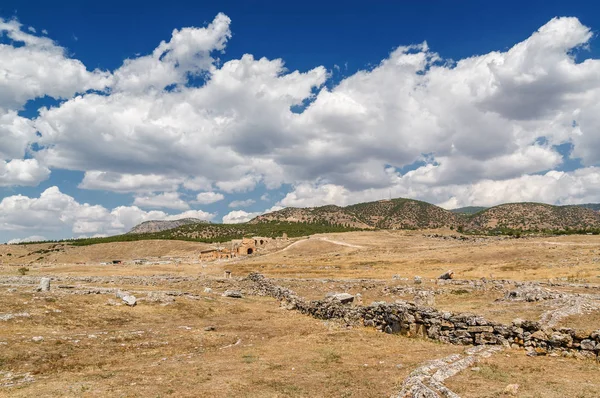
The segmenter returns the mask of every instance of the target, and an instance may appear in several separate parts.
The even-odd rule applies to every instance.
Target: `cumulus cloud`
[[[101,90],[111,83],[110,73],[97,70],[89,72],[82,62],[68,57],[65,49],[46,37],[37,36],[31,31],[24,31],[22,25],[16,20],[5,20],[0,17],[0,37],[5,36],[9,41],[8,45],[0,42],[0,108],[11,109],[19,109],[29,100],[47,95],[56,98],[68,99],[78,92],[84,92],[91,89]]]
[[[600,122],[595,120],[600,86],[600,66],[594,58],[576,63],[571,51],[588,44],[592,33],[575,18],[555,18],[506,52],[494,52],[453,62],[444,60],[425,43],[398,47],[374,69],[356,72],[331,88],[322,88],[329,75],[322,66],[306,72],[287,71],[282,60],[255,59],[251,54],[218,66],[213,51],[223,51],[231,34],[229,18],[220,13],[208,27],[175,30],[170,40],[161,43],[151,54],[126,61],[112,76],[111,95],[89,93],[74,98],[55,108],[43,110],[34,125],[42,132],[45,148],[36,156],[47,165],[81,170],[178,176],[183,179],[200,178],[204,189],[213,183],[224,192],[249,192],[261,181],[272,187],[321,181],[355,191],[392,187],[395,177],[385,170],[390,166],[400,168],[422,160],[425,153],[430,167],[420,176],[433,186],[469,183],[485,180],[510,179],[559,167],[563,159],[554,146],[572,141],[575,154],[591,164],[596,162],[596,127]],[[200,87],[186,86],[189,73],[203,73],[206,83]],[[299,115],[289,108],[309,100],[309,106]],[[162,90],[173,83],[180,87],[175,90]]]
[[[230,202],[228,206],[231,208],[246,207],[250,206],[255,203],[256,203],[256,201],[252,199],[248,199],[246,200],[237,200]]]
[[[0,160],[0,186],[35,186],[49,177],[51,171],[46,167],[40,165],[36,159],[14,159],[8,162]]]
[[[124,174],[111,172],[95,171],[89,171],[84,174],[83,181],[79,184],[79,188],[94,190],[107,190],[117,192],[142,192],[163,191],[176,190],[183,181],[183,179],[179,178],[153,174]]]
[[[256,217],[263,214],[283,209],[283,207],[276,205],[269,209],[265,210],[261,212],[248,212],[241,210],[235,210],[230,212],[221,219],[224,224],[235,224],[247,222]]]
[[[162,211],[145,211],[136,206],[120,206],[110,210],[102,206],[78,202],[72,197],[61,192],[57,186],[46,189],[38,198],[33,198],[22,195],[4,197],[0,203],[0,231],[11,231],[21,233],[29,231],[36,232],[47,231],[56,233],[67,228],[76,236],[101,234],[112,235],[126,232],[134,226],[144,221],[153,220],[171,220],[191,217],[206,220],[212,220],[216,215],[199,210],[190,210],[177,214],[168,214]]]
[[[38,242],[47,240],[44,236],[38,235],[33,235],[23,238],[18,238],[12,239],[7,242],[7,244],[15,244],[31,242]]]
[[[252,192],[258,186],[270,189],[293,187],[279,204],[289,206],[313,206],[330,203],[342,205],[392,196],[407,196],[451,206],[522,200],[542,200],[554,203],[600,200],[600,193],[586,185],[596,178],[600,155],[600,61],[591,57],[582,60],[593,33],[576,18],[554,18],[513,47],[454,61],[445,59],[424,43],[399,46],[374,67],[351,74],[336,84],[326,84],[331,74],[321,65],[305,71],[288,70],[283,60],[262,58],[249,54],[223,62],[218,59],[232,35],[229,17],[220,13],[207,26],[176,29],[150,53],[126,60],[113,72],[90,71],[79,61],[67,57],[65,50],[50,39],[22,28],[16,21],[0,21],[0,30],[9,40],[0,47],[0,138],[9,137],[10,144],[0,147],[0,160],[13,165],[11,173],[0,170],[0,185],[36,185],[53,167],[85,171],[80,188],[134,193],[140,206],[168,202],[165,192],[175,195],[183,189],[199,192],[195,203],[214,203],[230,193]],[[41,110],[33,121],[19,116],[17,111],[27,100],[45,95],[68,100]],[[579,158],[585,168],[567,173],[559,172],[565,157],[556,147],[565,144],[572,145],[571,158]],[[236,210],[223,217],[224,222],[243,221],[254,214]],[[80,230],[105,229],[86,223]],[[171,196],[179,210],[188,205]],[[138,214],[131,207],[122,213]],[[292,111],[302,104],[303,112]],[[103,212],[90,206],[89,212]],[[34,142],[41,150],[31,150]]]
[[[214,192],[202,192],[197,194],[195,202],[201,204],[210,204],[215,203],[224,199],[225,198],[223,194]]]
[[[190,208],[189,204],[180,198],[179,193],[175,192],[166,192],[158,194],[150,194],[143,196],[139,196],[135,197],[133,204],[137,206],[148,208],[164,208],[180,210],[187,210]]]
[[[243,223],[248,221],[263,213],[259,212],[251,212],[251,213],[241,210],[235,210],[237,211],[232,211],[223,217],[222,222],[225,224],[234,224]]]

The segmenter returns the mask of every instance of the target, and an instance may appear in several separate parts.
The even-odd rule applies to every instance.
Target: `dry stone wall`
[[[295,294],[292,290],[276,285],[260,274],[252,273],[247,278],[254,283],[254,293],[273,297],[281,301],[286,307],[320,319],[339,319],[351,324],[361,324],[375,328],[387,333],[399,333],[409,336],[421,336],[448,343],[466,345],[501,345],[514,348],[525,348],[532,355],[558,355],[584,357],[596,357],[600,348],[600,330],[587,334],[568,328],[554,328],[544,326],[538,322],[516,319],[509,325],[487,320],[483,317],[468,313],[458,313],[446,312],[404,301],[396,301],[395,303],[375,302],[368,306],[356,306],[344,304],[332,297],[321,300],[309,301]]]

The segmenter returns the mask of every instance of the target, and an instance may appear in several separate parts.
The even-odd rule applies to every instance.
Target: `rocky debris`
[[[590,313],[594,311],[600,310],[600,301],[592,299],[591,297],[582,295],[572,295],[565,298],[557,299],[551,304],[554,308],[543,313],[539,321],[544,325],[552,327],[558,324],[560,320],[572,315]]]
[[[276,285],[259,273],[251,273],[247,279],[255,284],[254,290],[257,294],[270,296],[279,300],[285,308],[325,320],[338,319],[349,325],[361,324],[388,333],[399,333],[409,336],[421,336],[451,344],[466,345],[499,345],[525,349],[538,355],[553,353],[567,356],[572,355],[580,357],[595,357],[600,347],[600,329],[588,335],[568,328],[553,329],[538,322],[516,319],[510,324],[504,324],[487,320],[483,317],[468,313],[455,313],[437,310],[433,308],[420,306],[414,303],[398,300],[394,303],[375,302],[368,306],[347,306],[336,300],[329,299],[310,301],[298,296],[292,290]],[[588,350],[593,342],[594,351]]]
[[[30,372],[22,373],[15,373],[8,371],[4,371],[0,370],[0,387],[12,387],[24,384],[31,383],[35,381],[34,376]]]
[[[422,284],[422,278],[419,276],[415,276],[414,279],[414,284]]]
[[[208,326],[204,328],[204,331],[215,331],[216,329],[216,327],[214,326]]]
[[[503,349],[499,347],[491,347],[481,346],[467,349],[464,356],[459,354],[454,354],[441,359],[430,361],[413,371],[403,383],[401,391],[397,394],[393,395],[392,398],[460,398],[457,394],[448,389],[443,383],[447,379],[470,367],[474,364],[481,358],[489,357],[494,353]]]
[[[453,279],[454,273],[452,270],[448,270],[448,271],[438,277],[438,279],[444,280],[448,280]]]
[[[46,292],[50,291],[50,283],[51,279],[48,277],[43,277],[42,279],[41,277],[40,283],[36,290],[36,291],[41,292]]]
[[[150,291],[144,299],[145,301],[153,303],[159,303],[163,305],[166,305],[171,304],[175,302],[175,298],[174,297],[163,292]]]
[[[505,295],[504,300],[511,301],[518,301],[535,302],[539,301],[552,300],[565,297],[567,296],[567,294],[558,292],[554,292],[548,289],[544,288],[531,284],[522,284],[515,289],[506,292]]]
[[[205,294],[209,294],[212,293],[212,289],[208,287],[205,287],[203,291]]]
[[[30,317],[30,314],[26,312],[21,312],[23,313],[14,313],[0,314],[0,321],[7,321],[15,318],[22,317]]]
[[[188,282],[197,282],[203,280],[204,278],[199,277],[172,275],[153,275],[149,276],[55,276],[51,279],[57,283],[68,284],[79,283],[103,285],[102,284],[137,286],[155,286],[167,284],[178,284]],[[17,277],[11,276],[0,276],[0,284],[17,286],[28,285],[34,285],[39,284],[39,278],[25,275]]]
[[[504,392],[505,394],[509,394],[513,396],[515,396],[518,394],[519,386],[520,388],[519,384],[510,384],[505,387]]]
[[[236,290],[226,290],[222,295],[223,297],[238,298],[243,298],[243,296],[241,292]]]
[[[431,307],[435,305],[435,294],[432,292],[423,290],[417,292],[414,297],[414,301],[417,306],[427,306]]]
[[[132,295],[128,292],[124,292],[120,290],[116,290],[118,291],[115,293],[116,297],[117,298],[121,299],[126,305],[131,306],[135,306],[137,302],[137,301],[136,297]]]
[[[329,293],[325,296],[333,300],[336,300],[343,304],[351,304],[354,300],[354,296],[348,293]]]
[[[33,336],[31,340],[36,343],[44,341],[44,337],[42,336]]]

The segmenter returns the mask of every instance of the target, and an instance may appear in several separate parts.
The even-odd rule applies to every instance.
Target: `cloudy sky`
[[[242,222],[265,211],[290,206],[344,205],[394,196],[416,198],[448,208],[516,201],[537,201],[556,204],[600,202],[600,66],[597,36],[599,10],[586,3],[529,2],[526,6],[490,5],[485,2],[461,2],[461,6],[435,7],[404,4],[373,7],[365,2],[346,2],[343,10],[320,2],[286,5],[281,2],[217,2],[219,7],[170,1],[168,10],[162,3],[106,1],[96,6],[65,1],[62,8],[43,2],[7,1],[0,6],[0,240],[92,236],[122,233],[144,220],[196,217],[217,222]]]

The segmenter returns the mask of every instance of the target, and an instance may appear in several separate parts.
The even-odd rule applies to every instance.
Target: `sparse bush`
[[[29,268],[25,267],[21,267],[17,269],[17,272],[21,275],[25,275],[29,272]]]

